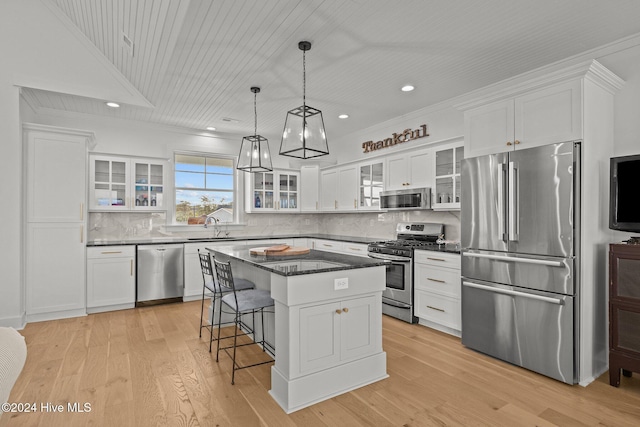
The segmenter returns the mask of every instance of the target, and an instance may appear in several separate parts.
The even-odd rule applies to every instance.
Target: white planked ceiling
[[[213,125],[221,132],[252,134],[254,125],[252,85],[263,88],[258,97],[258,132],[278,144],[287,110],[302,104],[302,54],[296,43],[308,39],[313,45],[307,56],[307,104],[322,110],[329,139],[349,133],[606,44],[640,32],[640,0],[624,0],[314,0],[43,0],[55,4],[70,27],[84,34],[109,61],[155,106],[151,109],[126,105],[105,112],[103,101],[26,88],[22,96],[36,111],[51,109],[117,117],[200,130]],[[132,57],[123,42],[123,34],[134,42]],[[408,94],[398,90],[408,82],[417,88]],[[351,115],[346,121],[336,118],[341,112]]]

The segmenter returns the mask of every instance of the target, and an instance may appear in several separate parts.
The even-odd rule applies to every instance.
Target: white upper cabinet
[[[319,188],[320,184],[319,179],[320,177],[319,166],[316,165],[312,166],[302,166],[300,172],[300,212],[316,212],[320,210],[320,201]]]
[[[166,162],[158,159],[151,159],[118,157],[106,155],[92,155],[90,159],[90,195],[89,208],[96,211],[109,210],[166,210],[166,203],[164,199],[166,180],[164,175],[166,170]]]
[[[432,184],[432,163],[430,159],[430,151],[426,149],[406,152],[396,155],[390,156],[386,158],[386,190],[409,188],[430,187]]]
[[[581,88],[581,81],[577,79],[534,91],[512,98],[493,102],[465,111],[465,157],[471,157],[539,146],[557,142],[582,139]]]
[[[245,211],[249,213],[266,212],[294,212],[299,211],[300,181],[300,174],[296,172],[274,170],[269,172],[257,172],[248,174],[245,178],[246,190]]]
[[[321,172],[321,207],[322,211],[352,211],[357,209],[358,189],[358,174],[359,170],[357,165],[348,165],[340,167],[327,169]]]

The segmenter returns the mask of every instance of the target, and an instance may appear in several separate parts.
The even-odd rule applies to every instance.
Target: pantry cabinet
[[[113,246],[91,247],[87,248],[87,312],[92,313],[131,308],[135,307],[136,287],[136,246],[131,244],[126,246]]]
[[[386,158],[386,167],[385,171],[386,185],[385,190],[412,188],[431,187],[433,173],[431,169],[430,151],[427,149],[406,152],[396,155],[390,156]]]
[[[461,279],[460,254],[420,250],[415,250],[414,282],[415,304],[415,312],[421,324],[458,336],[460,335],[461,325],[460,285]]]
[[[90,157],[90,181],[89,185],[90,191],[89,209],[96,211],[102,211],[161,210],[166,209],[164,197],[166,182],[165,176],[166,162],[158,159],[131,158],[97,154]]]
[[[259,172],[251,173],[245,181],[246,194],[245,203],[245,210],[247,213],[270,212],[295,212],[300,210],[299,202],[300,192],[300,173],[298,172],[280,170],[276,170],[268,172]]]
[[[535,90],[510,98],[489,103],[465,111],[465,157],[471,157],[513,150],[529,148],[559,142],[582,139],[581,81],[577,79]]]
[[[25,160],[26,184],[25,271],[26,321],[35,321],[84,315],[86,311],[85,276],[86,202],[87,186],[86,169],[88,148],[93,140],[93,133],[33,124],[24,124],[23,133],[26,150]]]

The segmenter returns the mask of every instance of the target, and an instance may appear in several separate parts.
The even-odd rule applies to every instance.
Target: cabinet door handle
[[[336,314],[341,314],[342,312],[342,310],[341,309],[337,309],[335,310]]]
[[[84,203],[80,203],[80,219],[82,222],[84,215]]]
[[[337,200],[334,200],[334,209],[337,209]]]
[[[362,249],[360,248],[349,247],[350,250],[357,251],[362,251]]]
[[[84,243],[84,234],[83,225],[81,225],[80,230],[80,243]]]
[[[354,199],[354,208],[357,208],[357,199]]]
[[[130,275],[133,276],[133,259],[131,259],[130,262]]]
[[[343,312],[346,313],[348,313],[349,309],[347,308],[343,308]]]
[[[316,200],[316,208],[314,209],[318,210],[318,203]]]
[[[515,140],[514,143],[516,145],[520,144],[520,141],[519,140]]]
[[[427,305],[427,309],[428,307],[429,309],[441,312],[445,312],[445,310],[443,309],[438,308],[431,306]]]
[[[511,146],[513,144],[509,141],[507,141],[506,144],[507,146]]]
[[[437,261],[444,262],[447,260],[443,259],[435,258],[427,257],[428,260]]]
[[[117,254],[122,253],[122,251],[102,251],[101,254]]]
[[[440,283],[446,283],[446,281],[437,279],[435,279],[427,277],[427,280]]]

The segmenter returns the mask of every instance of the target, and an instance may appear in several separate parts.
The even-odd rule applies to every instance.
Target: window
[[[214,217],[219,223],[230,223],[234,221],[234,201],[235,178],[234,159],[230,158],[198,155],[175,154],[175,160],[175,219],[178,224],[204,224],[208,217]]]

